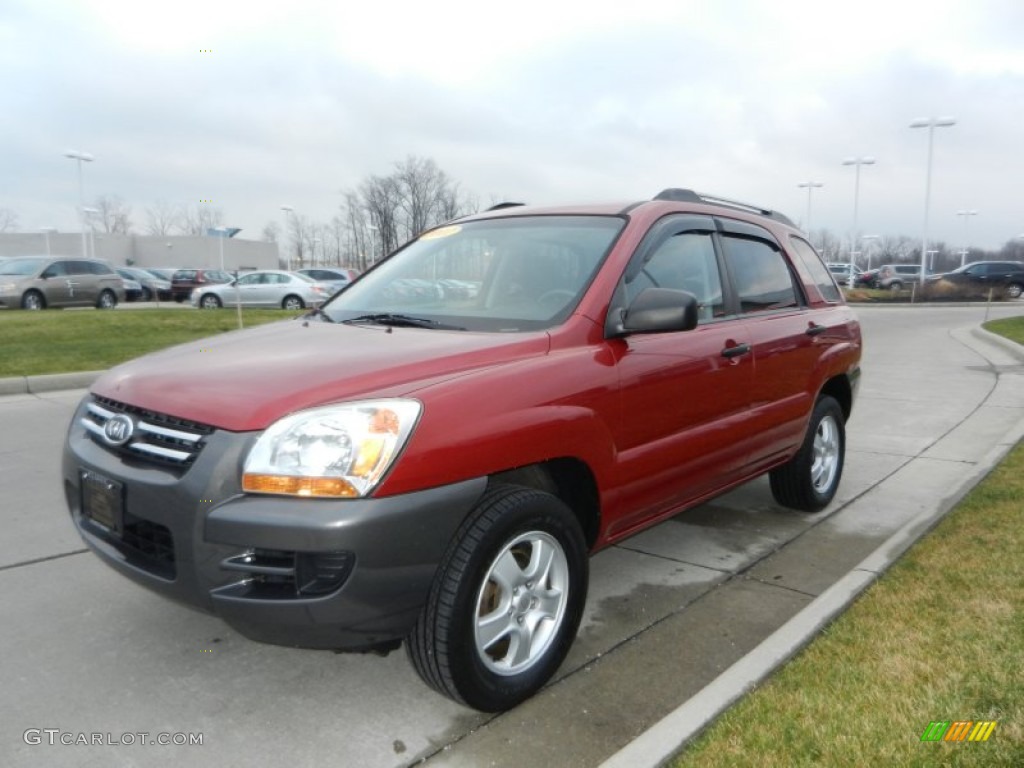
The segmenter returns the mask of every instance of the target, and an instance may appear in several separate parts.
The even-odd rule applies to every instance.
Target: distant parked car
[[[268,270],[248,273],[227,284],[209,284],[197,287],[191,295],[191,305],[207,309],[214,309],[227,305],[232,306],[239,302],[242,306],[271,308],[276,307],[294,310],[301,309],[309,305],[320,305],[335,293],[327,283],[318,282],[304,275],[278,270]]]
[[[857,270],[856,266],[849,263],[828,263],[827,267],[840,285],[850,286],[850,280],[851,274],[855,276],[859,270]]]
[[[891,264],[880,267],[876,280],[876,288],[896,292],[909,288],[914,283],[920,282],[921,268],[919,264]]]
[[[124,279],[137,281],[140,285],[142,294],[141,298],[145,301],[151,301],[155,298],[166,301],[171,299],[171,284],[169,279],[163,279],[145,269],[133,267],[118,267],[117,271]]]
[[[163,279],[170,283],[177,268],[154,268],[146,267],[142,269],[160,279]]]
[[[0,308],[19,308],[37,310],[53,307],[92,306],[102,309],[111,309],[126,297],[122,279],[108,263],[98,260],[40,256],[8,258],[0,264]]]
[[[228,283],[233,279],[232,275],[224,271],[212,269],[179,269],[172,275],[171,286],[172,298],[177,302],[183,302],[189,298],[194,288],[214,284]]]
[[[865,270],[855,273],[855,279],[854,283],[855,287],[860,287],[875,288],[877,279],[880,269],[876,268],[876,269]]]
[[[332,286],[332,293],[342,289],[348,285],[352,280],[347,270],[326,268],[305,268],[303,269],[295,270],[296,273],[305,275],[316,281],[326,283]]]
[[[967,264],[951,272],[933,276],[929,283],[929,289],[934,293],[951,293],[963,298],[987,298],[991,290],[993,297],[1002,298],[1019,299],[1024,291],[1024,262],[1008,261],[981,261]]]
[[[140,282],[121,272],[118,268],[117,273],[121,276],[125,292],[125,298],[127,302],[135,302],[143,299],[144,294],[142,285]]]

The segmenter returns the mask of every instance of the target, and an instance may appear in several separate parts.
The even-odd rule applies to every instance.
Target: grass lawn
[[[673,768],[755,766],[759,768],[790,768],[794,766],[1024,766],[1024,443],[1020,445],[936,527],[812,643],[760,687],[729,710],[672,762]],[[922,736],[932,721],[998,721],[986,742],[922,742]],[[1024,317],[988,322],[985,327],[1024,343]]]
[[[1020,344],[1024,345],[1024,316],[1013,317],[989,321],[982,325],[988,331],[1002,335]]]
[[[237,329],[237,316],[235,310],[152,309],[105,311],[87,309],[35,312],[13,311],[0,313],[0,377],[101,370],[149,352],[187,341]],[[243,309],[243,322],[246,327],[289,318],[299,312]]]

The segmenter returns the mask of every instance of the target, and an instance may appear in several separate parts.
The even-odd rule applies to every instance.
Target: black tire
[[[217,309],[222,308],[223,304],[220,298],[214,294],[205,294],[200,297],[198,304],[199,308],[204,309]]]
[[[34,290],[28,290],[23,296],[21,302],[21,308],[28,310],[41,310],[46,308],[46,304],[44,296],[38,291]]]
[[[282,300],[281,307],[286,310],[299,310],[305,307],[303,300],[299,296],[293,295],[288,295]]]
[[[895,281],[890,284],[889,289],[894,293],[901,291],[903,287],[901,282]]]
[[[828,505],[834,497],[841,479],[845,456],[845,427],[842,409],[833,397],[822,395],[816,402],[803,443],[797,454],[787,463],[770,472],[771,491],[776,501],[784,506],[803,511],[815,512]]]
[[[406,643],[407,654],[420,677],[439,693],[486,713],[507,710],[536,693],[561,665],[576,635],[585,603],[589,577],[587,549],[579,522],[565,503],[549,493],[521,486],[496,485],[489,489],[460,527],[441,562],[424,609]],[[532,560],[548,560],[540,579],[532,580]],[[526,633],[526,660],[514,660],[522,633]],[[489,578],[496,571],[512,576],[510,582]],[[480,637],[493,625],[489,640]],[[481,612],[492,621],[481,620]]]
[[[99,295],[96,305],[96,309],[104,309],[108,310],[116,308],[117,303],[117,297],[113,292],[105,288]]]

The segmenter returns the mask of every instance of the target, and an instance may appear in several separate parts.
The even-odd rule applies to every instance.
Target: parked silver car
[[[875,287],[896,292],[908,288],[913,284],[920,281],[921,267],[917,264],[889,264],[881,266],[875,279]]]
[[[234,305],[239,302],[242,306],[271,308],[275,307],[294,310],[301,309],[308,305],[319,305],[328,299],[334,292],[329,284],[316,281],[304,275],[278,270],[263,270],[244,274],[230,283],[202,285],[194,289],[190,297],[192,306],[210,309]]]
[[[94,306],[101,309],[113,309],[119,301],[125,300],[125,289],[122,279],[110,264],[99,260],[38,256],[27,256],[8,259],[0,263],[0,308],[19,308],[37,310],[53,307]]]

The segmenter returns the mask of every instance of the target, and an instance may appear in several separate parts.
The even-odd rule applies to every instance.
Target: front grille
[[[117,454],[144,462],[184,469],[191,465],[204,447],[206,438],[214,431],[213,427],[124,404],[107,398],[96,397],[86,406],[86,412],[80,422],[97,444]],[[106,433],[107,423],[117,415],[124,415],[133,423],[130,437],[120,445],[108,439]]]

